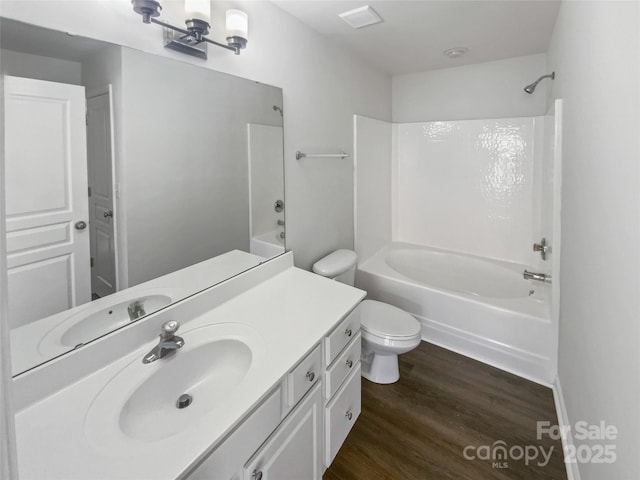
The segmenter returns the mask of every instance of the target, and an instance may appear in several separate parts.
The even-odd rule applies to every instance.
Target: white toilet
[[[409,351],[417,347],[421,340],[421,327],[418,321],[410,314],[394,306],[382,302],[366,300],[359,305],[361,322],[362,338],[362,376],[375,383],[387,384],[396,382],[399,378],[398,355]],[[354,251],[341,249],[334,252],[316,262],[313,266],[314,273],[354,286],[357,255]]]

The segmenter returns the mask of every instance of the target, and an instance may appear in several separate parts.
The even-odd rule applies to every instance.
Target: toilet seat
[[[395,340],[402,340],[414,338],[421,335],[421,327],[418,321],[410,314],[394,306],[381,302],[370,300],[365,300],[360,304],[361,312],[361,327],[363,331],[375,336],[386,339]]]

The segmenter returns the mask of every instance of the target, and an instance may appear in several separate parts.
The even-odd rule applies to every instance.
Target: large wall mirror
[[[9,322],[11,330],[13,372],[14,376],[66,352],[82,347],[95,339],[284,252],[283,118],[281,89],[175,60],[1,18],[0,24],[4,89],[5,171]]]

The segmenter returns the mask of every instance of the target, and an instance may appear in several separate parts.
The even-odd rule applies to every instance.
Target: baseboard
[[[561,386],[560,379],[557,375],[552,388],[555,406],[558,418],[558,425],[566,431],[573,431],[573,428],[570,424],[565,402]],[[577,463],[565,463],[567,476],[568,480],[581,480]],[[563,452],[576,450],[573,444],[573,435],[563,435],[562,440]]]
[[[548,374],[551,370],[551,360],[541,356],[503,344],[495,342],[490,339],[440,323],[424,317],[413,315],[421,322],[423,340],[455,352],[548,387],[553,388],[553,378]]]

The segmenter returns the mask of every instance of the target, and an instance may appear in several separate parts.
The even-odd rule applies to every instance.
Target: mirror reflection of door
[[[9,312],[12,329],[86,302],[90,300],[89,235],[88,226],[86,138],[85,133],[85,88],[80,86],[16,77],[4,76],[5,96],[5,178]]]
[[[89,195],[89,209],[91,249],[91,290],[93,300],[113,293],[117,290],[116,279],[114,199],[114,178],[112,148],[110,94],[108,89],[105,93],[87,98],[87,148]]]

